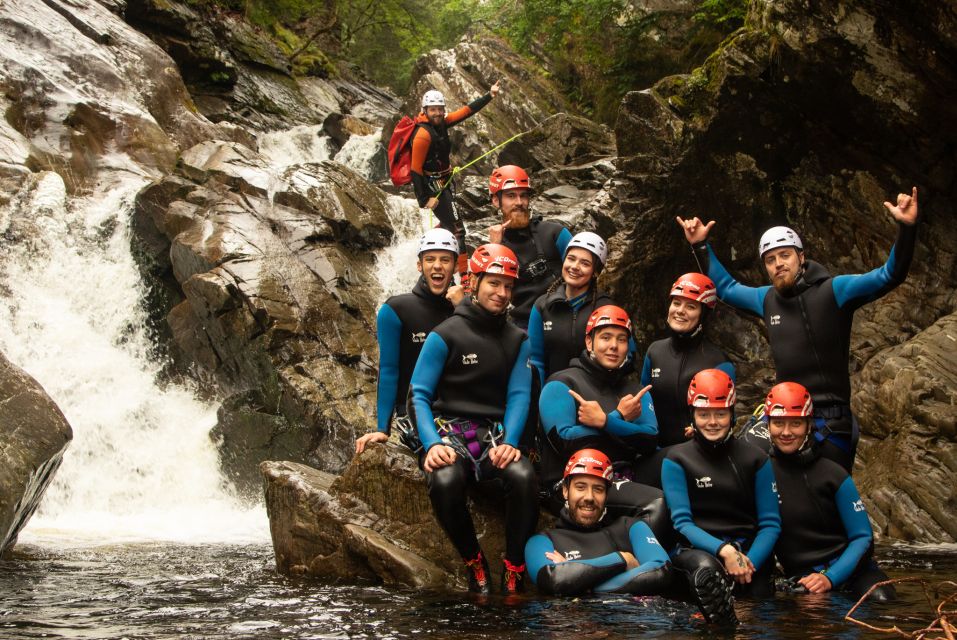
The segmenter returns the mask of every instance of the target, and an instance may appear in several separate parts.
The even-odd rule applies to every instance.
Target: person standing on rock
[[[420,459],[425,475],[430,499],[438,521],[465,562],[470,591],[489,594],[488,563],[479,544],[467,503],[467,487],[474,482],[493,481],[504,488],[506,518],[504,567],[501,586],[504,593],[519,593],[524,587],[524,545],[534,532],[538,517],[538,488],[533,466],[519,448],[529,409],[531,382],[528,339],[523,332],[508,321],[507,312],[520,266],[514,252],[500,244],[480,245],[469,261],[472,295],[456,308],[454,314],[428,335],[411,378],[412,410],[424,451]]]
[[[362,453],[369,443],[387,441],[394,418],[402,442],[414,450],[419,449],[415,428],[406,416],[406,403],[412,372],[426,338],[434,328],[451,316],[455,304],[461,301],[464,294],[461,286],[451,285],[458,252],[458,244],[452,233],[444,229],[430,229],[420,240],[416,266],[421,275],[411,292],[390,297],[381,307],[377,315],[377,335],[379,351],[379,375],[377,389],[377,430],[359,437],[356,442],[356,453]]]
[[[661,463],[669,447],[686,441],[692,436],[687,405],[687,390],[693,375],[702,370],[712,368],[724,371],[735,381],[735,369],[728,357],[705,337],[705,327],[709,317],[717,302],[716,286],[708,277],[700,273],[688,273],[679,277],[670,288],[670,302],[666,320],[670,336],[651,343],[646,353],[641,373],[641,385],[650,385],[658,427],[657,445],[659,449],[657,453],[642,460],[635,480],[660,488]]]
[[[416,129],[412,137],[411,173],[413,188],[420,207],[431,209],[439,220],[439,226],[453,233],[458,241],[459,255],[457,266],[460,274],[465,277],[467,270],[467,255],[465,241],[465,227],[454,206],[454,184],[452,184],[451,145],[448,129],[474,115],[493,100],[499,92],[499,83],[495,82],[488,93],[457,110],[447,114],[445,96],[434,88],[423,95],[422,111],[416,118]]]
[[[834,590],[848,592],[859,599],[875,584],[889,579],[873,561],[873,533],[865,507],[853,480],[846,470],[833,461],[821,457],[819,448],[811,446],[813,426],[813,404],[809,392],[799,383],[783,382],[773,387],[766,398],[764,416],[773,446],[772,463],[780,500],[782,528],[774,551],[788,579],[783,585],[790,592],[823,593]],[[884,601],[897,597],[893,586],[885,585],[872,592],[872,598]]]
[[[505,165],[494,170],[490,176],[489,187],[491,202],[502,214],[502,223],[489,227],[490,242],[503,244],[515,252],[523,267],[515,287],[511,317],[516,324],[523,328],[527,327],[532,308],[536,300],[547,291],[552,283],[561,275],[562,261],[572,237],[571,232],[559,223],[530,217],[531,184],[528,174],[520,167],[513,165]]]
[[[633,517],[610,517],[605,507],[608,494],[612,487],[612,463],[603,452],[592,449],[584,449],[574,453],[565,464],[561,487],[565,503],[556,527],[533,536],[527,543],[525,553],[529,577],[542,593],[558,595],[577,595],[589,592],[612,592],[639,595],[660,595],[674,589],[674,576],[669,557],[645,520]]]
[[[806,259],[803,244],[797,233],[788,227],[772,227],[761,236],[758,251],[772,285],[754,288],[742,285],[733,278],[718,260],[707,240],[715,221],[705,224],[697,217],[689,220],[677,219],[703,268],[716,284],[719,298],[744,311],[764,319],[778,380],[798,382],[808,389],[813,397],[818,428],[815,432],[824,456],[838,463],[850,473],[853,468],[860,428],[850,409],[850,378],[848,373],[850,336],[854,312],[863,305],[883,296],[905,280],[914,254],[918,216],[917,187],[910,195],[899,193],[896,204],[884,202],[885,207],[899,224],[897,239],[884,265],[865,274],[833,276],[819,263]]]

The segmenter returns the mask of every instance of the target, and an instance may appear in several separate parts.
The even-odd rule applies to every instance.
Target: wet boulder
[[[19,533],[33,514],[62,461],[62,457],[73,436],[71,427],[58,407],[35,380],[0,354],[0,554],[7,552],[15,543]]]

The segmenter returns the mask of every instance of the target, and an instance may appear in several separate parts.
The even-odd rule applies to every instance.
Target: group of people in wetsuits
[[[610,591],[691,598],[709,622],[734,622],[733,595],[761,597],[773,594],[772,572],[777,558],[789,589],[814,593],[845,589],[859,595],[885,577],[873,561],[871,525],[851,475],[859,428],[850,410],[849,341],[853,311],[890,290],[906,278],[916,238],[917,191],[884,204],[899,224],[899,236],[884,266],[865,274],[832,277],[822,265],[806,259],[801,238],[789,227],[773,227],[760,238],[758,254],[773,284],[753,289],[733,280],[706,241],[715,222],[677,219],[704,272],[680,275],[669,290],[668,336],[649,346],[639,371],[630,315],[597,287],[608,256],[606,242],[592,231],[573,234],[561,225],[530,216],[531,180],[523,169],[512,165],[495,168],[489,180],[490,203],[502,212],[502,222],[488,229],[491,242],[477,248],[468,259],[466,287],[453,283],[463,244],[451,228],[436,227],[422,237],[416,264],[421,276],[411,292],[389,298],[376,316],[380,355],[377,430],[356,440],[359,454],[372,442],[386,440],[394,425],[401,441],[417,453],[437,519],[464,561],[470,591],[489,593],[489,565],[478,541],[468,506],[468,487],[475,483],[496,486],[504,493],[506,526],[501,590],[506,593],[522,592],[526,576],[543,592],[561,594]],[[735,437],[735,370],[728,357],[705,337],[705,325],[719,300],[765,319],[779,383],[767,393],[762,421],[743,438]],[[555,527],[536,535],[540,505],[559,517]],[[881,587],[875,597],[893,598],[893,588]]]

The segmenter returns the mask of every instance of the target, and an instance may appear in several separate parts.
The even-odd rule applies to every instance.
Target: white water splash
[[[227,492],[220,476],[216,451],[207,434],[216,421],[214,405],[198,400],[190,390],[178,386],[157,384],[159,365],[153,360],[140,303],[143,285],[130,251],[128,221],[136,192],[149,180],[146,176],[111,172],[90,196],[68,199],[60,177],[50,172],[42,176],[31,194],[13,202],[15,223],[38,229],[32,240],[6,248],[2,282],[8,296],[0,305],[0,348],[13,361],[36,378],[63,411],[74,430],[74,439],[39,509],[20,536],[21,541],[57,547],[157,540],[184,542],[268,541],[268,522],[263,506],[245,506]]]
[[[380,142],[381,128],[371,134],[363,136],[352,135],[334,157],[335,161],[352,169],[368,180],[374,170],[373,161],[380,148]]]
[[[398,196],[389,196],[387,202],[387,210],[395,232],[395,236],[392,245],[382,250],[378,255],[376,272],[384,293],[383,301],[394,295],[407,292],[413,287],[419,276],[415,266],[420,238],[429,227],[430,219],[429,211],[418,207],[417,201],[413,198],[405,198]]]
[[[300,125],[287,130],[271,131],[259,137],[259,152],[268,159],[272,168],[279,170],[297,164],[314,163],[330,159],[331,153],[329,137],[323,134],[322,125]]]

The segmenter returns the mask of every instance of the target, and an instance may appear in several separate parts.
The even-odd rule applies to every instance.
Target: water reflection
[[[61,550],[25,545],[17,548],[13,558],[0,564],[0,637],[129,638],[451,638],[466,640],[491,637],[604,639],[642,637],[693,638],[863,638],[866,632],[842,621],[853,600],[845,596],[780,595],[766,602],[738,602],[741,625],[734,634],[708,629],[691,605],[659,599],[613,596],[568,599],[525,597],[475,599],[460,594],[430,593],[373,586],[331,585],[277,576],[269,545],[136,545]],[[894,621],[904,628],[916,628],[927,608],[918,585],[905,586],[897,603],[862,608],[860,617],[878,625]],[[889,557],[894,575],[919,573],[934,580],[957,577],[957,557],[952,551],[926,555],[909,548]],[[922,567],[929,562],[936,567],[933,575]]]

